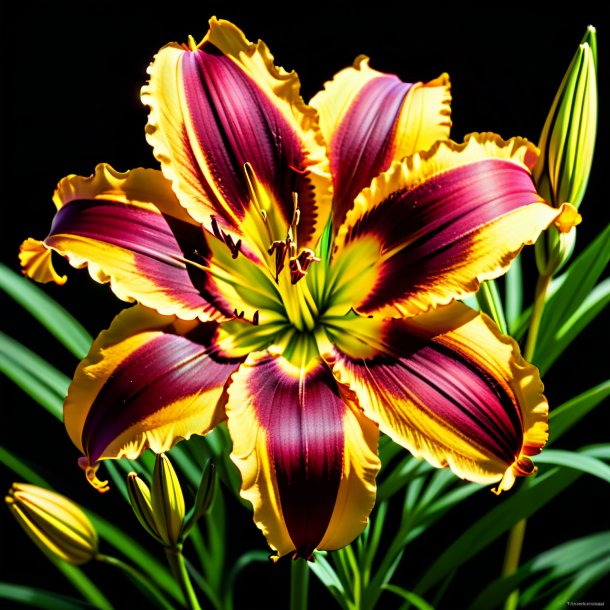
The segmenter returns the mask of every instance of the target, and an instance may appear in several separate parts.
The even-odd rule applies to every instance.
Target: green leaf
[[[62,572],[68,581],[80,592],[82,596],[97,608],[101,610],[113,610],[113,606],[102,592],[80,567],[75,565],[70,564],[54,556],[48,557],[54,565]]]
[[[152,557],[149,552],[128,536],[123,531],[89,509],[82,507],[100,536],[134,563],[161,588],[178,601],[183,599],[179,586],[164,565]]]
[[[250,550],[242,554],[235,562],[231,568],[228,575],[226,578],[226,593],[225,602],[226,610],[231,610],[233,607],[233,594],[235,590],[237,578],[247,567],[254,563],[269,563],[269,553],[261,550]]]
[[[569,541],[541,553],[521,566],[514,574],[509,577],[498,578],[488,585],[476,598],[468,610],[486,610],[498,606],[498,601],[506,599],[513,590],[520,587],[524,589],[520,598],[523,605],[537,596],[539,591],[548,592],[553,584],[567,579],[572,581],[575,576],[592,565],[596,565],[610,557],[610,532],[600,532],[592,535]],[[523,587],[522,584],[529,581],[535,583],[530,587]],[[541,600],[536,597],[538,606]]]
[[[382,481],[378,487],[377,498],[380,500],[386,500],[392,497],[396,493],[403,490],[408,483],[413,480],[423,476],[434,468],[427,462],[413,457],[409,454],[405,454],[404,458],[391,470],[386,471]]]
[[[105,460],[105,467],[114,484],[119,491],[125,501],[130,505],[130,500],[126,482],[124,476],[119,470],[116,464],[109,460]],[[120,459],[119,461],[119,465],[122,465]]]
[[[590,474],[610,483],[610,467],[600,460],[594,457],[575,451],[559,450],[547,449],[535,458],[538,464],[548,464],[561,466],[581,471],[585,474]]]
[[[598,280],[610,260],[610,226],[609,224],[570,265],[564,273],[553,281],[554,286],[548,297],[542,317],[533,361],[544,374],[555,360],[580,331],[595,318],[608,302],[608,284],[605,280],[596,291],[592,292]],[[584,320],[578,320],[576,316],[582,316]]]
[[[489,280],[481,283],[480,288],[475,295],[481,311],[485,313],[492,318],[503,334],[508,333],[507,325],[502,302],[495,280]]]
[[[0,599],[2,599],[20,604],[27,608],[37,608],[45,610],[88,610],[98,607],[71,597],[36,588],[8,583],[0,582]],[[106,607],[112,610],[111,606]]]
[[[310,565],[310,569],[318,578],[326,588],[335,598],[341,608],[345,610],[349,610],[349,605],[347,601],[346,594],[343,584],[326,558],[326,551],[316,551],[314,554],[315,561]]]
[[[473,483],[460,482],[460,485],[452,490],[445,493],[436,501],[430,504],[418,513],[415,523],[405,540],[405,544],[409,543],[422,533],[445,514],[449,510],[453,507],[460,504],[473,494],[489,487]]]
[[[0,370],[15,383],[56,418],[63,422],[63,402],[70,382],[69,378],[55,368],[46,361],[12,338],[0,332]]]
[[[4,264],[0,263],[0,288],[4,291],[40,322],[47,330],[78,358],[82,359],[87,354],[93,338],[78,321],[53,299],[49,296],[34,283],[17,274]]]
[[[514,493],[503,499],[499,496],[499,505],[491,510],[456,539],[427,570],[415,589],[416,593],[423,594],[444,579],[454,570],[487,546],[519,521],[529,517],[577,480],[582,473],[573,469],[553,469],[538,476],[527,486],[523,486]]]
[[[415,607],[419,610],[435,610],[432,606],[421,597],[396,585],[387,584],[382,587],[389,591],[398,595]]]
[[[560,327],[556,328],[552,340],[552,349],[548,349],[548,342],[546,347],[547,351],[540,352],[539,365],[542,373],[544,374],[577,336],[603,311],[610,302],[610,277],[596,286],[589,294],[582,303]]]
[[[577,599],[599,580],[610,573],[610,557],[596,564],[588,566],[586,569],[580,571],[576,577],[570,582],[568,586],[547,605],[544,610],[554,610],[557,608],[566,607],[571,600]]]
[[[550,438],[549,443],[554,442],[580,421],[606,398],[610,395],[610,379],[600,384],[567,401],[559,407],[551,411],[549,416],[550,434]]]
[[[50,488],[46,481],[41,477],[18,457],[0,445],[0,463],[2,463],[9,469],[16,473],[23,481],[46,488]]]

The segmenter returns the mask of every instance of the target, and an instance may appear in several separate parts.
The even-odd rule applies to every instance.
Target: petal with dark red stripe
[[[225,418],[222,397],[227,378],[239,367],[240,360],[225,357],[215,342],[216,323],[203,324],[160,315],[138,304],[120,313],[109,328],[95,340],[88,355],[78,366],[64,405],[64,420],[70,439],[85,455],[89,481],[96,483],[94,473],[100,460],[125,457],[134,460],[148,447],[158,453],[167,451],[179,440],[195,434],[205,434]]]
[[[480,281],[497,277],[506,271],[511,261],[525,244],[532,244],[544,229],[564,215],[564,210],[558,210],[546,204],[536,192],[529,169],[536,156],[536,148],[518,137],[505,142],[493,134],[479,134],[468,138],[464,144],[440,143],[427,152],[411,156],[374,180],[371,187],[359,195],[337,237],[337,250],[331,271],[331,302],[351,305],[361,313],[377,313],[388,316],[414,315],[477,291]]]
[[[450,114],[450,86],[447,74],[427,83],[404,83],[396,76],[371,69],[366,56],[359,56],[351,67],[341,71],[310,102],[320,112],[320,127],[328,145],[335,193],[333,203],[333,224],[338,228],[351,208],[358,193],[370,184],[373,178],[390,167],[391,163],[415,152],[425,150],[438,141],[448,139],[451,125]]]
[[[360,320],[358,334],[375,336],[382,349],[376,356],[361,357],[360,352],[341,340],[341,331],[332,331],[330,337],[337,345],[327,358],[335,377],[354,391],[365,414],[378,423],[381,430],[419,457],[423,457],[437,467],[449,466],[459,477],[481,483],[499,482],[498,491],[511,488],[516,476],[533,473],[535,468],[529,457],[538,453],[546,442],[548,434],[548,408],[538,370],[524,361],[514,340],[501,334],[490,320],[458,302],[408,320],[368,320],[371,327],[366,333],[361,327],[367,323]],[[342,333],[350,333],[349,322]]]
[[[178,203],[169,183],[159,171],[138,169],[125,173],[117,172],[107,165],[99,165],[92,177],[69,176],[60,182],[54,196],[57,211],[49,234],[43,243],[28,239],[22,247],[21,258],[26,274],[36,279],[49,281],[55,276],[47,250],[52,249],[64,256],[77,268],[87,266],[92,277],[99,282],[109,282],[113,291],[121,298],[128,301],[136,300],[167,315],[175,314],[185,319],[199,318],[205,320],[229,316],[239,303],[225,301],[210,277],[201,267],[205,264],[208,249],[202,228],[189,217]]]
[[[253,504],[255,521],[279,556],[292,552],[307,559],[315,549],[336,549],[350,543],[365,526],[375,498],[375,478],[379,465],[376,453],[378,435],[377,426],[363,417],[357,408],[346,404],[339,388],[327,367],[317,359],[302,367],[296,367],[280,356],[265,352],[251,355],[232,378],[227,406],[228,426],[233,442],[232,458],[242,473],[242,495]]]
[[[210,229],[213,216],[224,230],[248,237],[245,216],[264,217],[272,232],[265,247],[269,247],[271,241],[284,239],[294,215],[295,198],[300,211],[298,238],[300,246],[315,244],[329,214],[331,185],[325,149],[318,129],[316,112],[304,104],[300,96],[298,78],[294,72],[289,73],[274,65],[272,56],[263,42],[250,43],[239,29],[229,22],[211,19],[208,33],[199,45],[182,46],[173,43],[161,49],[149,69],[150,81],[142,90],[142,100],[150,109],[147,136],[166,176],[172,181],[181,202],[195,219]],[[246,163],[251,167],[266,195],[254,202],[245,171]]]

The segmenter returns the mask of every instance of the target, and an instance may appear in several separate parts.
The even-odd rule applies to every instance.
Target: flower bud
[[[194,504],[187,517],[184,524],[183,534],[186,536],[190,530],[195,524],[199,518],[205,514],[210,508],[214,498],[216,487],[216,476],[214,463],[208,460],[208,461],[203,469],[202,476],[196,495]]]
[[[165,546],[174,546],[181,543],[182,526],[185,514],[185,505],[182,490],[176,473],[167,455],[163,453],[157,456],[154,467],[153,474],[151,502],[155,526]]]
[[[161,537],[157,529],[155,521],[152,507],[150,490],[145,482],[134,472],[129,472],[127,479],[127,487],[132,508],[138,520],[145,530],[156,540],[161,541]]]
[[[543,128],[538,145],[542,154],[532,172],[540,195],[549,203],[558,208],[566,202],[578,209],[584,196],[590,175],[596,139],[598,106],[597,83],[597,63],[596,30],[590,25],[560,85]],[[562,231],[552,227],[536,242],[536,259],[539,272],[544,275],[552,275],[567,261],[573,250],[576,231]]]
[[[59,494],[37,486],[23,483],[14,483],[5,499],[10,510],[24,530],[43,552],[52,554],[72,564],[84,564],[98,555],[98,536],[93,526],[83,511],[69,499]]]

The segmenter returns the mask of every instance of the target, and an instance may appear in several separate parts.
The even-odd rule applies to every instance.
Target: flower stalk
[[[305,559],[298,558],[291,561],[290,580],[290,610],[307,610],[308,606],[309,568]]]
[[[190,610],[201,610],[201,608],[187,569],[185,559],[182,552],[182,544],[177,544],[170,547],[165,547],[165,554],[172,573],[179,584],[183,594],[187,608]]]

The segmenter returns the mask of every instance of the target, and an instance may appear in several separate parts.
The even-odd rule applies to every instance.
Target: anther
[[[221,241],[225,243],[228,247],[231,253],[232,258],[236,259],[241,249],[241,238],[236,242],[234,242],[232,237],[221,229],[220,228],[217,221],[215,217],[212,217],[212,230],[215,236]]]
[[[310,249],[304,248],[297,257],[290,258],[289,262],[289,266],[291,277],[291,283],[295,284],[306,275],[308,268],[312,262],[320,262],[320,258],[315,256],[315,253]]]
[[[224,239],[221,231],[218,225],[218,223],[215,217],[212,217],[212,229],[214,234],[220,241],[224,241]]]
[[[272,255],[275,251],[276,281],[277,283],[279,276],[281,271],[284,267],[286,255],[288,250],[288,245],[285,240],[281,240],[277,241],[273,241],[269,249],[268,250],[268,254]]]

